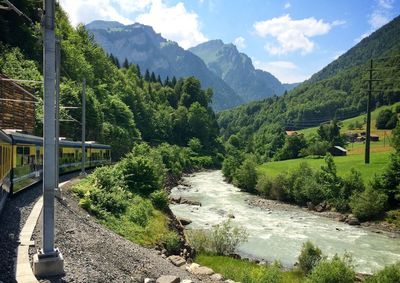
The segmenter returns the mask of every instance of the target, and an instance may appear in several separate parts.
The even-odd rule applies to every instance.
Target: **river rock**
[[[144,281],[144,283],[156,283],[156,280],[152,278],[145,278]]]
[[[344,222],[345,221],[347,217],[344,215],[340,215],[335,219],[340,222]]]
[[[180,278],[176,276],[170,275],[164,275],[160,277],[156,280],[156,283],[180,283]]]
[[[315,211],[319,212],[323,212],[324,210],[324,209],[323,205],[319,204],[316,206],[315,207]]]
[[[187,267],[187,271],[195,275],[210,275],[214,274],[214,271],[210,268],[203,266],[198,265],[200,264],[192,263],[191,265]]]
[[[171,196],[170,199],[171,203],[173,203],[180,204],[181,200],[181,197],[179,196]]]
[[[171,255],[173,256],[169,256],[168,258],[171,262],[172,263],[176,266],[179,267],[185,265],[186,263],[185,259],[181,257],[176,255]]]
[[[235,254],[233,253],[228,255],[230,256],[228,257],[231,257],[235,259],[241,259],[241,256],[239,254]]]
[[[307,202],[307,206],[308,210],[313,211],[315,210],[315,205],[311,202]]]
[[[197,206],[201,206],[201,202],[197,201],[190,200],[182,198],[180,202],[180,204],[185,204]]]
[[[231,213],[230,213],[226,216],[229,218],[233,219],[236,217]]]
[[[195,283],[190,279],[185,279],[180,282],[182,283]]]
[[[350,225],[360,225],[360,223],[357,217],[356,217],[352,214],[350,214],[347,218],[345,222]]]
[[[221,274],[217,273],[216,273],[212,275],[211,274],[210,279],[213,281],[221,281],[223,280],[223,276]]]
[[[177,219],[181,224],[181,225],[185,226],[190,224],[193,222],[189,219],[185,218],[177,218]]]

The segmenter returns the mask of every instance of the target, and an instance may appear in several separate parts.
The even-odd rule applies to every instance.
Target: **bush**
[[[301,151],[301,155],[304,156],[311,156],[309,155],[316,156],[325,156],[330,145],[328,141],[316,141],[314,142],[309,144],[308,147],[302,150]]]
[[[150,199],[152,203],[157,209],[161,210],[165,210],[168,206],[168,204],[169,202],[167,193],[163,190],[159,190],[150,194]]]
[[[147,226],[148,223],[150,219],[153,215],[153,208],[150,202],[139,197],[134,198],[134,205],[130,206],[130,211],[129,209],[128,214],[129,220],[143,227]]]
[[[126,199],[124,190],[120,188],[114,188],[114,191],[110,191],[112,192],[101,190],[96,188],[96,189],[86,193],[85,198],[87,199],[80,203],[84,208],[88,209],[98,217],[104,217],[104,213],[108,213],[112,214],[117,217],[121,214],[124,213],[128,205],[128,203]]]
[[[385,109],[380,112],[376,120],[376,128],[379,129],[392,129],[396,127],[396,124],[398,120],[397,115],[396,113],[392,112],[393,111],[389,109]]]
[[[134,151],[130,153],[122,160],[118,164],[116,168],[119,172],[124,183],[129,191],[140,195],[147,196],[153,192],[162,188],[164,179],[164,174],[163,165],[161,159],[156,157],[154,152],[146,145],[145,146],[139,145],[140,148],[134,148]]]
[[[163,237],[162,242],[163,247],[166,249],[168,254],[174,254],[178,253],[181,247],[180,238],[176,233],[172,232],[171,232],[169,233],[168,233]]]
[[[246,242],[248,238],[248,234],[244,228],[237,227],[233,226],[230,219],[219,224],[214,227],[211,233],[212,244],[213,250],[219,255],[228,255],[233,253],[239,244]]]
[[[386,213],[386,217],[385,219],[386,221],[395,225],[398,227],[400,227],[400,209],[396,209],[398,210],[393,210],[389,211]]]
[[[318,265],[314,268],[308,278],[308,282],[317,283],[353,283],[354,281],[355,273],[350,263],[346,257],[342,259],[336,255],[330,260],[321,260]]]
[[[320,249],[312,244],[310,241],[304,242],[300,254],[298,258],[299,264],[300,269],[305,273],[303,274],[309,274],[316,265],[321,261],[322,257],[322,253]]]
[[[353,213],[359,220],[363,221],[373,219],[380,215],[384,212],[388,197],[383,193],[379,191],[375,190],[370,186],[368,186],[365,191],[361,193],[357,193],[352,196],[350,200],[350,206]]]
[[[267,268],[263,268],[262,271],[261,276],[258,278],[257,282],[273,283],[277,283],[284,282],[284,280],[283,273],[282,273],[280,265],[278,263],[274,263]]]
[[[89,177],[89,178],[93,183],[95,187],[101,189],[105,190],[110,191],[116,186],[120,186],[122,185],[121,178],[118,173],[114,168],[113,166],[102,166],[104,167],[99,167],[95,169],[95,170]]]
[[[253,192],[257,183],[257,178],[256,165],[257,165],[253,158],[247,158],[235,173],[234,176],[234,184],[240,188],[244,190],[249,192]]]
[[[227,220],[213,227],[211,231],[203,230],[189,230],[186,234],[188,238],[188,241],[195,250],[199,252],[209,252],[214,253],[218,255],[228,255],[234,253],[234,252],[239,244],[246,242],[248,238],[248,234],[244,228],[238,227],[233,226],[230,220]]]
[[[394,147],[398,154],[400,154],[400,124],[399,122],[395,129],[392,130],[391,146],[392,145]]]
[[[186,233],[186,237],[190,246],[196,250],[197,252],[202,253],[207,251],[211,251],[212,247],[211,248],[210,238],[210,234],[208,231],[200,229],[195,229],[197,230],[192,229],[194,230],[188,230],[184,233]]]
[[[371,277],[366,280],[366,283],[389,283],[400,282],[400,263],[397,263],[386,267],[382,270],[375,274]]]
[[[396,113],[400,113],[400,104],[396,106],[395,111]]]

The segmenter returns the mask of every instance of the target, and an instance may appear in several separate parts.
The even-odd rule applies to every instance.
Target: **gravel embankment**
[[[8,199],[8,200],[0,216],[0,282],[15,282],[15,265],[14,260],[16,256],[16,250],[19,244],[19,235],[34,205],[42,193],[42,182],[32,187],[23,191]],[[69,179],[77,173],[65,175],[59,179],[62,182]]]
[[[144,278],[157,278],[162,275],[173,275],[178,276],[182,279],[196,279],[186,271],[175,266],[166,259],[162,258],[156,250],[148,249],[144,248],[129,241],[116,234],[99,224],[83,210],[78,205],[77,200],[67,187],[63,191],[64,202],[56,201],[56,245],[63,254],[65,265],[66,276],[44,280],[40,282],[143,282]],[[40,225],[37,225],[33,235],[36,245],[35,249],[31,248],[30,253],[34,253],[36,248],[40,246]]]

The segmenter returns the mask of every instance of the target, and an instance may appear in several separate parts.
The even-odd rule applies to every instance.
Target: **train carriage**
[[[0,212],[4,204],[7,195],[15,193],[36,183],[41,181],[43,173],[43,138],[24,134],[10,130],[0,131]],[[59,144],[59,174],[80,170],[82,157],[82,146],[81,142],[77,142],[61,140]],[[86,142],[85,147],[86,162],[84,167],[89,168],[101,165],[106,165],[111,163],[111,147],[107,145]]]
[[[11,190],[11,179],[12,163],[11,159],[12,153],[12,141],[10,137],[0,130],[0,211],[1,211],[7,197]]]

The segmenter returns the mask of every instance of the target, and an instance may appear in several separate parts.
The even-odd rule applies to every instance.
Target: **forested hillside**
[[[212,90],[202,90],[199,81],[193,77],[177,80],[168,80],[162,81],[154,75],[145,74],[134,64],[126,63],[119,69],[83,26],[72,28],[65,13],[57,8],[56,33],[61,42],[61,105],[66,106],[81,106],[82,79],[86,79],[87,107],[87,139],[112,145],[114,159],[118,159],[132,148],[134,144],[141,140],[153,144],[168,143],[187,147],[189,142],[194,150],[215,156],[219,146],[216,140],[219,130],[214,113],[208,105],[212,98]],[[38,11],[42,4],[40,1],[19,0],[13,2],[37,24],[31,26],[27,20],[12,13],[0,12],[0,72],[11,78],[29,80],[42,80],[42,47]],[[80,123],[62,121],[60,135],[73,139],[80,139]],[[63,117],[70,117],[80,121],[81,109],[69,109],[62,113]],[[37,106],[37,134],[40,135],[42,130],[42,104]],[[41,84],[26,85],[39,97],[43,96]]]
[[[231,87],[211,71],[207,67],[201,59],[192,53],[183,49],[175,42],[167,40],[155,32],[152,27],[137,23],[130,25],[123,25],[116,22],[99,21],[95,21],[85,26],[94,37],[95,41],[101,45],[107,53],[112,54],[122,63],[126,59],[131,63],[138,64],[143,71],[148,70],[157,74],[164,80],[169,76],[169,78],[194,76],[199,79],[204,86],[212,88],[214,92],[214,98],[212,105],[216,110],[229,109],[244,102]]]
[[[255,152],[267,158],[273,156],[279,148],[284,145],[284,129],[297,129],[310,127],[335,118],[339,120],[356,116],[366,111],[367,97],[367,83],[369,64],[369,59],[374,59],[374,78],[382,80],[373,82],[374,91],[372,97],[372,107],[390,104],[400,100],[400,83],[398,79],[400,75],[400,16],[381,28],[362,41],[309,80],[298,86],[293,90],[281,97],[268,98],[260,102],[255,102],[219,113],[218,119],[223,137],[226,141],[234,134],[239,147],[249,152]]]

